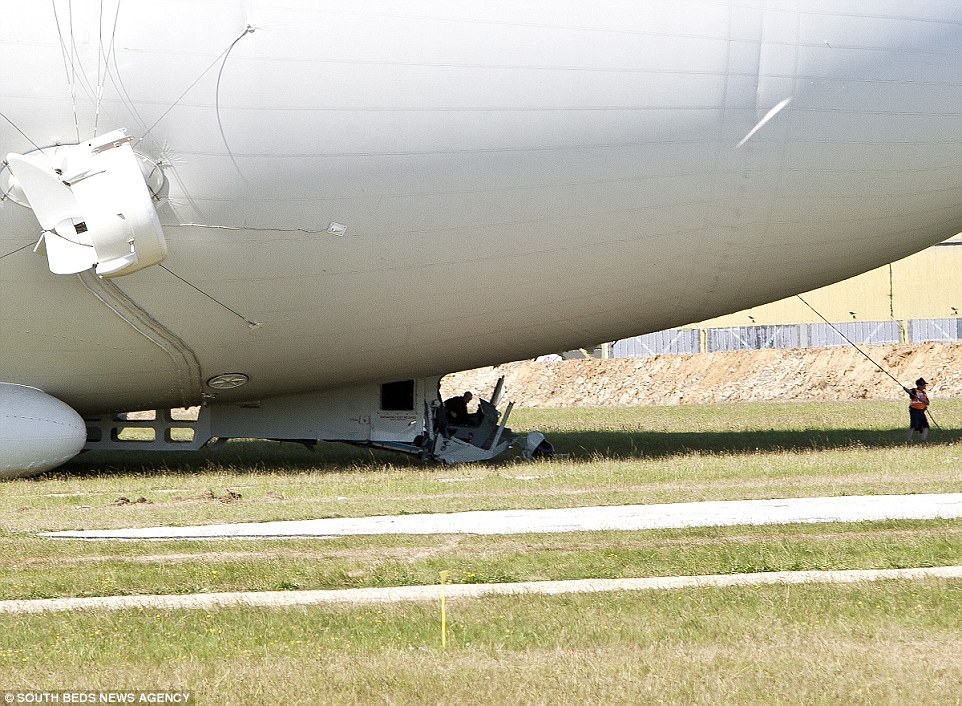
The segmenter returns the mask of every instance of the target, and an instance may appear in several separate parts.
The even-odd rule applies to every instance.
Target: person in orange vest
[[[909,408],[910,418],[910,428],[908,434],[908,441],[912,441],[915,431],[919,432],[922,440],[926,440],[930,428],[926,414],[929,404],[929,399],[926,391],[927,383],[924,378],[919,378],[914,389],[903,388],[909,396],[911,400]]]

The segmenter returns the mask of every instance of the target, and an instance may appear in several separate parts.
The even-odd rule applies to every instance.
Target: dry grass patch
[[[955,608],[962,597],[962,582],[930,581],[855,585],[705,589],[568,597],[519,596],[450,602],[448,648],[441,651],[438,606],[325,607],[268,611],[136,611],[0,617],[0,664],[9,688],[186,688],[210,704],[273,702],[366,704],[371,703],[780,703],[939,704],[962,692],[962,664],[955,657],[962,646],[962,619]]]

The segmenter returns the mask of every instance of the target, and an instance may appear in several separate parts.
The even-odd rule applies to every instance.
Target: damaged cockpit
[[[496,408],[502,398],[504,377],[499,380],[490,400],[479,399],[477,412],[469,413],[460,409],[470,398],[471,392],[464,393],[465,400],[461,403],[441,403],[440,397],[429,405],[425,413],[425,434],[420,441],[425,454],[428,458],[445,463],[460,463],[486,460],[496,457],[512,445],[516,436],[506,425],[514,403],[509,403],[502,416]],[[453,398],[456,402],[464,398]]]

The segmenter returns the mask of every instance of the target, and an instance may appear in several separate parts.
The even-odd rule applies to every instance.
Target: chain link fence
[[[846,322],[829,325],[824,323],[764,325],[707,329],[687,328],[666,330],[619,340],[612,345],[611,353],[613,357],[629,358],[669,354],[687,354],[726,351],[844,346],[849,344],[845,338],[859,345],[888,344],[903,342],[918,343],[929,341],[950,342],[962,340],[962,319],[917,319],[905,321]]]

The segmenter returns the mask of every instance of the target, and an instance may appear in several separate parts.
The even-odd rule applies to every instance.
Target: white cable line
[[[163,264],[157,265],[174,277],[217,304],[246,322],[248,326],[251,330],[257,329],[264,324],[249,319],[234,309],[225,304],[208,293],[171,270]]]
[[[276,232],[300,232],[310,234],[315,234],[328,233],[329,229],[282,228],[263,228],[243,226],[233,226],[212,224],[192,223],[178,223],[176,224],[164,224],[164,227],[179,228],[183,227],[200,228],[233,231]]]
[[[244,32],[207,67],[181,94],[167,109],[146,131],[137,141],[133,146],[134,147],[147,137],[154,128],[166,117],[207,73],[215,66],[224,59],[239,39],[248,33],[249,28],[245,28]]]
[[[77,142],[80,143],[80,135],[79,116],[77,108],[76,95],[76,64],[79,59],[74,30],[74,25],[72,9],[72,0],[68,0],[68,9],[70,33],[71,82],[71,94],[73,106]]]
[[[0,261],[8,257],[24,250],[34,245],[34,243],[30,242],[23,246],[5,254],[0,257]]]
[[[230,54],[233,49],[245,36],[254,32],[254,28],[248,25],[243,33],[236,38],[225,54],[218,74],[215,92],[215,110],[219,129],[225,149],[241,179],[247,182],[246,178],[239,166],[227,140],[222,123],[220,111],[220,89],[222,77]]]
[[[97,72],[97,81],[96,104],[93,133],[93,137],[97,137],[104,84],[106,81],[106,77],[105,73],[102,80],[100,59],[103,54],[103,0],[100,0],[99,7],[98,30]],[[105,59],[105,72],[107,67]]]
[[[53,11],[54,17],[59,39],[63,58],[66,77],[71,98],[75,124],[77,131],[77,141],[80,142],[79,133],[79,121],[77,113],[75,78],[75,71],[73,68],[73,53],[67,49],[66,43],[59,20],[59,16],[56,5],[56,0],[51,0],[51,7]]]
[[[102,82],[99,86],[98,91],[98,119],[99,121],[100,103],[100,97],[102,96],[108,77],[110,77],[113,83],[113,78],[110,74],[110,69],[109,65],[111,56],[113,53],[115,66],[116,62],[115,46],[117,29],[121,2],[117,0],[114,20],[111,34],[110,43],[105,52],[101,44],[101,52],[103,53],[104,67],[104,74]],[[134,113],[137,120],[143,125],[143,121],[134,109],[132,102],[126,107]],[[124,98],[118,90],[118,96],[123,103]],[[98,58],[98,68],[99,66],[99,56]],[[118,69],[118,79],[119,77],[119,67]]]
[[[24,131],[5,114],[0,110],[0,116],[5,120],[21,135],[32,145],[46,157],[49,157],[37,143],[32,140]],[[1,166],[7,166],[5,161]]]
[[[124,83],[117,60],[116,43],[116,38],[121,2],[118,0],[115,15],[110,45],[105,56],[105,65],[107,69],[107,73],[117,93],[118,97],[128,110],[130,114],[138,124],[139,132],[144,133],[147,129],[147,124],[138,110]],[[114,70],[111,74],[107,64],[112,59]]]

